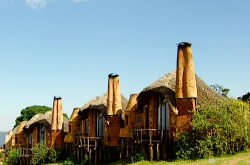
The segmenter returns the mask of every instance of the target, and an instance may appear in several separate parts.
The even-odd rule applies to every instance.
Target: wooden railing
[[[77,136],[76,139],[76,144],[77,146],[86,148],[88,152],[90,149],[90,147],[94,147],[94,149],[95,151],[98,145],[98,142],[103,140],[103,137],[93,137],[81,136]]]
[[[21,152],[20,156],[23,157],[27,157],[32,156],[32,149],[30,148],[21,148]]]
[[[153,142],[165,142],[169,140],[169,131],[165,130],[151,129],[133,129],[135,130],[131,130],[130,135],[131,140],[132,140],[136,143],[149,142],[151,144]]]

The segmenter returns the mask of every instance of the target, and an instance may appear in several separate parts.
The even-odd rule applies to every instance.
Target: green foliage
[[[1,151],[0,153],[0,159],[4,158],[3,157],[3,153]]]
[[[217,104],[218,105],[211,105],[207,104],[202,107],[194,114],[193,119],[191,123],[192,128],[190,132],[181,134],[178,139],[176,150],[176,154],[178,158],[189,159],[200,158],[204,158],[212,156],[221,156],[227,154],[233,154],[236,152],[243,151],[248,149],[250,145],[250,131],[249,120],[250,114],[248,105],[240,101],[235,100],[231,99],[230,101]]]
[[[6,152],[6,156],[3,162],[4,165],[18,165],[19,163],[20,149],[12,149],[14,150],[10,150]]]
[[[38,164],[53,163],[55,162],[57,158],[57,154],[55,150],[53,149],[55,148],[47,147],[46,148],[46,144],[43,142],[41,142],[37,144],[32,149],[33,156],[31,161],[34,165]]]
[[[74,162],[69,158],[63,162],[63,165],[74,165]]]
[[[63,113],[63,116],[67,118],[68,119],[69,119],[68,115],[65,113]]]
[[[85,154],[84,159],[84,161],[83,159],[81,164],[84,165],[89,165],[90,163],[90,162],[89,158],[87,154]]]
[[[39,113],[44,113],[52,109],[52,108],[45,106],[34,105],[32,106],[24,108],[26,109],[21,110],[21,115],[17,117],[15,121],[15,126],[13,127],[16,127],[19,123],[23,121],[27,121],[29,120],[35,115]]]
[[[54,148],[51,147],[46,149],[48,149],[48,160],[51,164],[52,163],[56,162],[57,158],[57,153]]]
[[[214,85],[210,85],[211,88],[215,91],[223,96],[228,97],[228,92],[229,94],[230,89],[226,88],[225,89],[222,85],[216,84]]]
[[[141,153],[137,153],[133,155],[130,157],[130,162],[133,163],[143,160],[144,160],[144,155]]]
[[[243,95],[244,96],[237,98],[240,99],[245,102],[250,102],[250,92],[247,93]]]

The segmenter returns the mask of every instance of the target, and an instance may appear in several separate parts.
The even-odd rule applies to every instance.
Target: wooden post
[[[120,159],[124,158],[123,157],[124,149],[124,140],[125,139],[121,138],[121,146]]]
[[[140,145],[142,146],[142,154],[143,154],[145,159],[147,160],[147,156],[148,158],[146,150],[146,145],[144,144]]]
[[[91,159],[92,161],[92,149],[90,149],[89,152],[89,161],[90,165],[92,163]]]
[[[126,147],[126,158],[130,157],[129,156],[129,142],[127,140]]]
[[[160,159],[160,146],[158,142],[156,146],[157,157],[157,161],[161,160]]]
[[[153,161],[153,144],[149,144],[149,160],[152,161]]]
[[[165,150],[167,150],[166,146],[167,147],[166,143],[162,143],[162,154],[163,160],[167,160],[167,151]]]
[[[94,150],[95,152],[94,163],[97,164],[98,158],[98,153],[97,144],[97,140],[95,138],[95,146]]]

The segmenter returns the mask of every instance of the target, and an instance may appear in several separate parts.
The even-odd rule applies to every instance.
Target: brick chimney
[[[63,131],[63,117],[62,102],[62,98],[60,97],[56,97],[55,95],[54,99],[52,113],[51,131],[51,146],[62,147],[63,137],[62,139]]]
[[[115,74],[109,74],[108,77],[109,77],[108,84],[108,92],[107,109],[107,115],[116,115],[119,110],[122,110],[122,106],[121,95],[120,86],[119,75]]]
[[[122,110],[122,106],[121,93],[120,88],[119,75],[115,74],[109,74],[108,77],[108,90],[107,107],[105,127],[105,134],[104,141],[107,146],[118,146],[119,144],[119,134],[121,125],[122,117],[121,119]]]
[[[177,58],[177,62],[176,81],[176,98],[197,98],[196,80],[195,75],[194,65],[192,53],[191,43],[186,42],[182,42],[178,44]]]
[[[177,57],[177,61],[176,82],[176,102],[178,113],[177,117],[176,115],[176,120],[172,120],[176,122],[176,126],[177,130],[181,133],[181,132],[190,130],[190,123],[192,119],[192,112],[194,112],[196,107],[197,91],[196,80],[192,52],[191,43],[186,42],[182,42],[178,44]]]

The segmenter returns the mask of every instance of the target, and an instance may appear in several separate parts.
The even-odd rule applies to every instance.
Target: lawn
[[[130,164],[133,165],[181,165],[185,164],[190,165],[229,165],[250,165],[250,150],[249,152],[245,152],[239,153],[238,154],[225,157],[212,158],[208,159],[190,160],[183,160],[165,161],[142,161]],[[122,165],[127,164],[128,161],[126,161],[120,160],[122,161],[115,162],[110,165]],[[48,164],[51,165],[62,165],[62,163],[56,163],[54,164]]]
[[[238,154],[225,157],[213,158],[208,159],[190,160],[177,160],[172,162],[160,161],[159,162],[153,161],[152,162],[148,161],[141,161],[130,165],[150,165],[154,164],[161,165],[181,165],[185,164],[194,165],[212,165],[210,164],[217,165],[250,165],[250,152],[246,152],[244,153],[240,153]]]

